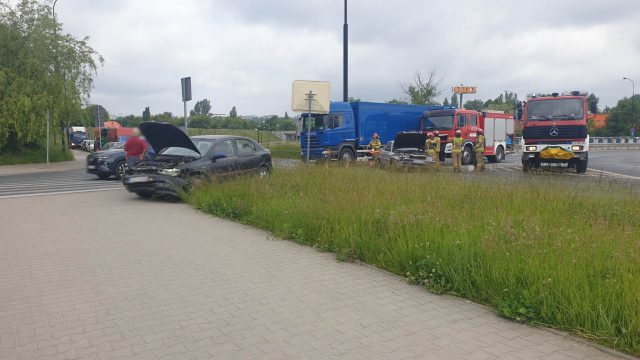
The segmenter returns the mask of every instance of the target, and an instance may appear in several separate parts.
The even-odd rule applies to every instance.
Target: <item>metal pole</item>
[[[102,126],[101,111],[101,107],[99,104],[97,108],[98,116],[98,124],[99,134],[99,138],[98,147],[94,142],[94,151],[95,151],[100,147],[101,147],[102,140],[101,136],[102,132]]]
[[[185,134],[189,135],[188,134],[188,129],[187,112],[187,101],[183,101],[184,107],[184,120]]]
[[[634,125],[633,123],[635,120],[635,103],[635,84],[634,80],[630,79],[631,78],[624,77],[623,80],[627,80],[631,82],[632,84],[632,89],[631,108],[631,119],[632,125]]]
[[[46,115],[47,119],[46,134],[46,161],[47,165],[49,165],[50,137],[50,112],[51,111],[47,110]]]
[[[307,133],[307,149],[306,160],[308,165],[310,162],[310,142],[311,134],[310,136],[311,128],[311,122],[312,118],[311,116],[312,106],[312,102],[314,95],[311,90],[310,92],[309,90],[308,97],[308,104]]]
[[[343,101],[347,102],[349,98],[348,95],[348,21],[347,14],[348,16],[347,5],[347,0],[344,0],[344,14],[343,37]]]

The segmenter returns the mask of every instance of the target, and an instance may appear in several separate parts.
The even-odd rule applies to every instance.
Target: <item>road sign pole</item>
[[[49,161],[50,141],[50,112],[51,111],[47,110],[46,115],[47,120],[46,133],[46,161],[47,165],[49,165]]]
[[[187,111],[187,101],[183,101],[184,107],[184,120],[185,134],[189,135],[188,134],[188,128]]]
[[[308,96],[308,108],[307,129],[307,149],[306,160],[308,165],[310,162],[310,145],[311,133],[310,135],[311,129],[311,122],[312,118],[311,115],[312,107],[312,103],[314,95],[312,91],[309,91]]]

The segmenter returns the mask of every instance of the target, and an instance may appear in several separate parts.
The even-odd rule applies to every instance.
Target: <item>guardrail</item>
[[[590,137],[590,149],[597,150],[640,150],[640,137]],[[520,149],[522,142],[522,138],[518,136],[515,140],[516,145],[516,149]]]

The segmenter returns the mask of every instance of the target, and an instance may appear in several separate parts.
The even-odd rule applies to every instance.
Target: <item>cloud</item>
[[[98,0],[89,2],[60,1],[56,8],[65,30],[77,36],[89,35],[93,46],[105,57],[105,66],[100,69],[92,100],[105,106],[113,113],[140,113],[148,105],[154,113],[166,111],[182,113],[179,77],[192,76],[194,99],[210,98],[215,113],[227,113],[233,105],[243,114],[281,114],[289,108],[291,82],[296,79],[318,79],[332,81],[334,100],[342,98],[342,0],[307,2],[288,0],[261,2],[246,0],[176,1],[160,0]],[[480,99],[494,98],[504,90],[516,91],[522,96],[532,92],[580,89],[595,92],[604,104],[612,105],[629,92],[621,76],[640,78],[636,64],[640,61],[640,29],[636,24],[640,14],[640,3],[636,1],[614,0],[606,2],[592,0],[540,1],[529,3],[499,0],[489,2],[477,0],[443,1],[397,0],[350,0],[350,94],[367,100],[382,101],[400,97],[398,82],[408,79],[414,70],[428,71],[434,67],[443,78],[444,97],[449,95],[450,87],[462,83],[478,86]]]

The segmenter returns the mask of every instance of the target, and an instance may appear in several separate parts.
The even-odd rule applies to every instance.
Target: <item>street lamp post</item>
[[[348,24],[347,13],[348,15],[347,8],[347,0],[344,0],[344,14],[343,37],[343,101],[347,102],[349,97],[348,96]]]
[[[631,79],[626,77],[623,77],[623,80],[627,80],[631,82],[632,84],[632,89],[631,108],[631,120],[632,126],[634,126],[635,116],[634,111],[635,113],[635,108],[634,104],[635,100],[635,84],[634,80]]]

